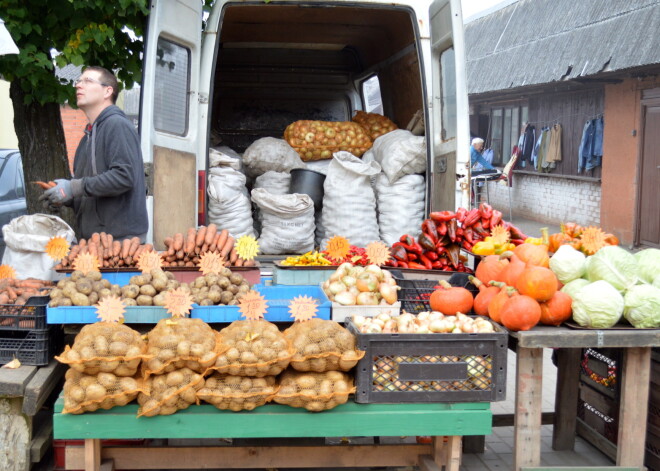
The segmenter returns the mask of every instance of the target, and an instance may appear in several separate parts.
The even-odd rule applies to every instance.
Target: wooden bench
[[[53,360],[49,365],[44,367],[22,366],[16,369],[0,368],[0,451],[0,470],[28,471],[33,463],[39,462],[52,443],[52,413],[39,413],[52,392],[58,385],[65,372],[65,366]]]
[[[85,439],[85,446],[67,447],[65,451],[65,469],[84,469],[88,471],[119,469],[159,469],[325,467],[419,466],[424,471],[439,471],[444,466],[446,470],[458,471],[461,459],[461,437],[465,435],[491,434],[492,415],[489,403],[435,404],[358,404],[350,402],[330,411],[316,413],[281,405],[269,404],[249,412],[221,411],[210,405],[192,406],[173,415],[148,418],[136,418],[138,406],[133,404],[108,410],[79,415],[62,414],[63,400],[61,396],[56,402],[53,420],[55,439]],[[430,444],[397,444],[294,446],[184,446],[102,447],[100,439],[169,439],[339,437],[395,437],[421,435],[434,437]]]

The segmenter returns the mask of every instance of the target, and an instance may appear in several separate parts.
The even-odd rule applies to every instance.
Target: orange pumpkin
[[[538,324],[541,318],[541,308],[538,302],[529,296],[523,295],[519,295],[510,298],[502,307],[500,314],[501,316],[501,323],[508,329],[514,331],[523,331],[531,329]]]
[[[501,273],[501,278],[503,282],[510,286],[515,286],[518,278],[527,265],[514,254],[510,257],[509,263]]]
[[[549,240],[548,251],[553,253],[557,251],[561,245],[563,245],[566,243],[570,243],[573,239],[568,235],[564,233],[561,232],[550,235]]]
[[[526,264],[545,267],[549,267],[549,261],[548,246],[543,244],[539,245],[528,243],[524,243],[514,248],[514,254]]]
[[[531,297],[539,302],[545,302],[552,298],[556,292],[558,287],[556,275],[548,268],[537,266],[526,267],[518,278],[515,286],[520,293]]]
[[[487,285],[491,281],[503,281],[500,279],[502,272],[510,262],[507,258],[496,255],[488,255],[481,260],[477,266],[475,272],[476,277],[483,283]]]
[[[439,282],[440,287],[432,293],[429,302],[430,306],[433,311],[438,311],[445,315],[455,315],[460,312],[464,314],[470,312],[473,306],[473,297],[469,290],[461,287],[454,287],[444,280]]]
[[[470,276],[469,278],[472,283],[479,289],[479,293],[475,296],[474,300],[473,309],[476,314],[483,316],[488,316],[488,306],[493,297],[499,293],[501,288],[499,286],[491,285],[490,286],[483,283],[476,277]]]
[[[540,324],[557,326],[571,318],[572,312],[572,298],[566,293],[559,291],[557,291],[551,299],[546,302],[540,303],[541,311],[541,315]]]
[[[518,292],[514,288],[504,285],[502,285],[499,293],[494,296],[489,303],[488,308],[488,314],[490,318],[496,322],[501,323],[501,315],[500,315],[502,307],[511,297],[518,296]]]

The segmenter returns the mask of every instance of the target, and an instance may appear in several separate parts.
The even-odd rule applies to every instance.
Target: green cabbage
[[[573,311],[573,318],[579,325],[592,328],[608,328],[614,326],[621,318],[624,306],[624,299],[617,289],[606,281],[600,280],[589,284],[578,291],[573,299],[572,307]]]
[[[626,292],[624,299],[624,316],[635,328],[656,328],[660,327],[660,288],[650,285],[635,285]]]
[[[635,256],[638,266],[638,275],[641,280],[650,284],[654,282],[654,280],[660,273],[660,249],[651,248],[643,250],[636,253]]]
[[[558,279],[563,283],[567,283],[573,280],[580,278],[584,275],[586,268],[586,256],[581,252],[569,245],[562,245],[550,259],[549,264],[550,269],[554,272]]]
[[[660,274],[654,278],[652,285],[658,288],[660,288]]]
[[[587,266],[587,278],[593,282],[601,280],[606,281],[619,291],[624,291],[630,288],[636,284],[638,280],[637,271],[637,263],[635,257],[629,252],[617,246],[607,246],[602,248],[594,255],[590,257]]]
[[[583,278],[578,278],[578,279],[571,281],[562,287],[561,291],[569,295],[573,299],[575,299],[576,293],[585,286],[590,284],[590,281]]]

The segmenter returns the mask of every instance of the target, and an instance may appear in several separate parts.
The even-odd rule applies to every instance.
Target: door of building
[[[642,100],[642,135],[639,182],[637,232],[636,243],[643,246],[660,248],[660,117],[660,88],[643,91]]]

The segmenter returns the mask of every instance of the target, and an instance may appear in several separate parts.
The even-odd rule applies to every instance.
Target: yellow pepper
[[[542,233],[542,237],[535,238],[533,237],[529,237],[523,242],[535,245],[548,245],[548,228],[542,228],[541,231]]]
[[[506,243],[499,246],[501,247],[496,248],[494,253],[495,255],[499,255],[505,252],[514,250],[516,246],[512,243]]]
[[[492,241],[483,240],[485,241],[480,241],[475,244],[472,248],[472,252],[476,255],[491,255],[495,253],[495,247]]]

